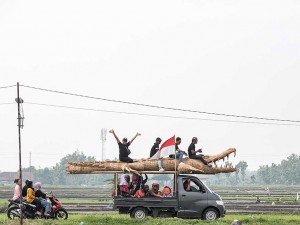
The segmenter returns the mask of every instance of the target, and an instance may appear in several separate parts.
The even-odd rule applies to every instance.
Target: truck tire
[[[219,219],[219,213],[216,209],[212,208],[209,208],[205,210],[203,214],[203,218],[204,220],[208,220],[212,221],[217,219],[218,217]]]
[[[144,207],[138,207],[136,208],[132,211],[130,215],[131,217],[132,218],[137,219],[141,219],[141,220],[145,218],[148,214],[147,208],[146,210]]]

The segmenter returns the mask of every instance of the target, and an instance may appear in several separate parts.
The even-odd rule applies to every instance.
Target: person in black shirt
[[[25,183],[24,187],[22,189],[22,197],[25,198],[26,198],[27,194],[28,185],[27,187],[29,180],[26,180]]]
[[[113,134],[119,146],[119,160],[123,162],[131,163],[134,161],[129,157],[128,156],[131,152],[128,147],[129,147],[131,143],[135,140],[136,137],[141,135],[140,133],[136,133],[136,134],[128,143],[127,138],[123,138],[122,141],[122,143],[116,135],[113,129],[109,131],[109,132]]]
[[[203,159],[203,155],[201,154],[196,155],[196,153],[202,153],[202,149],[195,150],[195,144],[199,143],[198,142],[198,139],[195,137],[193,137],[192,140],[192,142],[188,148],[188,152],[189,158],[193,159],[197,159],[201,161],[206,165],[208,165],[208,162],[207,161]]]
[[[159,150],[159,146],[162,140],[160,140],[162,139],[158,137],[153,145],[150,151],[150,158],[152,158]],[[160,157],[157,158],[158,162],[158,167],[160,172],[161,171],[163,172],[164,170],[162,166],[162,161]]]
[[[183,163],[183,155],[186,155],[186,152],[183,150],[179,149],[178,145],[182,144],[181,143],[181,138],[179,137],[176,138],[175,146],[176,158],[180,159],[179,160],[179,164],[182,163]]]
[[[51,195],[48,195],[44,193],[41,191],[42,185],[40,182],[36,182],[33,186],[35,191],[35,197],[39,199],[44,210],[44,216],[50,216],[51,209],[51,205],[50,202],[47,201],[47,198],[52,197]]]

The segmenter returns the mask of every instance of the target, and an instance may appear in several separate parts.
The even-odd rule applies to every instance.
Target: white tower
[[[104,128],[102,128],[101,131],[102,148],[102,156],[101,161],[105,161],[106,157],[105,156],[105,146],[106,138],[107,130]]]

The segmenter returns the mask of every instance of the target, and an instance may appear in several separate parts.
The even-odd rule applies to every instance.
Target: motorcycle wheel
[[[62,208],[61,208],[57,210],[55,216],[56,219],[62,220],[66,220],[68,218],[68,214],[66,210]]]
[[[10,207],[7,211],[7,217],[12,220],[16,218],[20,218],[20,211],[19,207],[15,206]]]

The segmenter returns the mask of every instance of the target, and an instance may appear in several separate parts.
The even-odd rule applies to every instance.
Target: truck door
[[[179,196],[179,204],[178,217],[187,217],[191,218],[196,217],[201,217],[202,215],[203,210],[207,207],[208,201],[207,197],[207,193],[204,186],[197,178],[190,178],[190,190],[186,190],[186,183],[184,182],[187,182],[188,178],[182,178],[184,179],[179,180],[178,184]]]

